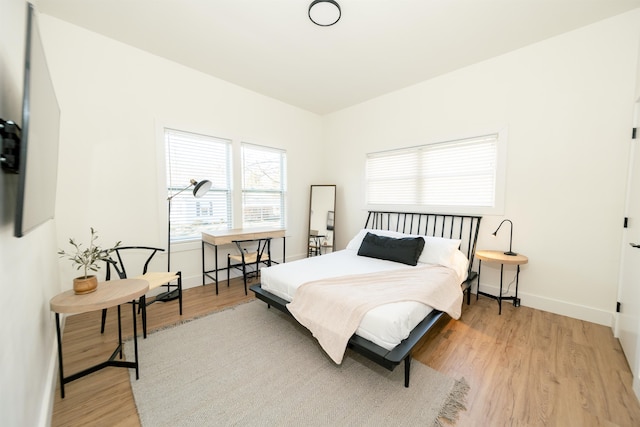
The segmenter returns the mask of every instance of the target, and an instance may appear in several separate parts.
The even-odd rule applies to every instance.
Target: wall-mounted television
[[[26,41],[25,47],[23,107],[22,116],[22,132],[20,146],[20,158],[14,235],[19,238],[55,216],[60,116],[60,110],[49,71],[43,46],[36,13],[32,4],[27,3]]]

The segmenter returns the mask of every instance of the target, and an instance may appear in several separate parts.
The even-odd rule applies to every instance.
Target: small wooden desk
[[[285,229],[279,228],[261,227],[259,228],[237,229],[222,230],[206,232],[202,232],[202,247],[201,251],[202,263],[202,284],[205,285],[205,278],[208,277],[216,282],[216,290],[218,285],[218,246],[230,244],[237,240],[256,240],[266,238],[283,238],[283,253],[282,262],[285,263],[286,245]],[[214,247],[215,259],[215,268],[212,270],[207,270],[205,266],[205,245],[209,245]],[[210,273],[214,273],[213,277]]]
[[[503,251],[487,250],[479,250],[474,254],[479,261],[478,268],[478,281],[477,300],[479,295],[486,296],[497,300],[499,305],[499,316],[501,313],[501,304],[502,300],[512,300],[515,307],[520,307],[520,300],[518,297],[518,282],[520,269],[520,265],[528,263],[528,258],[525,256],[520,254],[516,255],[506,255]],[[480,283],[481,267],[482,261],[501,264],[500,283],[500,288],[498,296],[493,295],[480,291]],[[510,265],[516,265],[516,281],[515,296],[502,296],[503,282],[503,270],[505,264]]]
[[[67,383],[109,366],[129,368],[135,368],[137,380],[139,376],[138,365],[138,355],[136,321],[136,305],[132,303],[133,325],[133,333],[135,361],[114,360],[117,354],[122,360],[122,338],[120,308],[120,304],[132,301],[146,293],[149,288],[149,284],[146,280],[134,279],[125,279],[121,280],[112,280],[99,283],[97,290],[89,294],[77,295],[71,290],[59,294],[50,300],[50,309],[55,313],[58,348],[58,355],[61,397],[65,398],[64,385]],[[118,305],[118,334],[119,342],[117,347],[108,360],[64,378],[63,365],[62,340],[59,314],[77,314],[104,309]]]

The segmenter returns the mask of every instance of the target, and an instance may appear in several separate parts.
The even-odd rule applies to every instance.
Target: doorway
[[[628,181],[625,214],[625,220],[626,226],[623,233],[623,244],[621,258],[620,282],[618,299],[620,306],[616,324],[616,335],[619,339],[633,375],[633,388],[636,395],[640,400],[640,352],[638,335],[640,330],[640,137],[635,130],[635,139],[631,139]],[[634,120],[634,129],[638,128],[640,112],[640,101],[635,105]]]

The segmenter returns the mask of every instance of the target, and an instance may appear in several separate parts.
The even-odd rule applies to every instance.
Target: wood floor
[[[497,315],[497,302],[481,297],[477,302],[473,296],[471,306],[464,305],[462,319],[444,321],[421,344],[414,354],[414,358],[441,372],[457,378],[464,377],[470,386],[466,410],[461,413],[457,426],[640,426],[640,405],[631,388],[632,377],[619,344],[609,328],[524,307],[515,308],[510,304],[503,304],[502,316]],[[52,426],[104,425],[109,426],[140,426],[126,368],[107,368],[65,385],[66,397],[62,400],[57,385]],[[69,375],[108,358],[118,342],[115,309],[109,311],[106,334],[100,335],[100,312],[68,317],[63,335],[65,374]],[[215,287],[210,285],[189,289],[184,292],[184,316],[178,316],[177,301],[154,304],[148,307],[149,330],[160,328],[252,299],[251,295],[245,297],[241,281],[232,282],[231,288],[221,287],[220,295],[215,296]],[[124,305],[123,310],[123,332],[125,337],[131,337],[131,307]]]

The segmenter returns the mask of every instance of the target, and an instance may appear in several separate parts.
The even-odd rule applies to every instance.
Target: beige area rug
[[[146,427],[167,426],[326,426],[331,425],[352,426],[363,425],[424,426],[439,425],[444,421],[451,423],[464,408],[463,404],[468,388],[464,379],[457,381],[415,361],[411,365],[411,387],[404,388],[404,365],[399,365],[392,373],[348,349],[342,365],[337,365],[328,358],[308,331],[288,316],[258,301],[254,301],[150,334],[146,340],[139,339],[140,379],[135,381],[135,372],[130,369],[133,392],[142,424]],[[124,348],[129,361],[133,358],[133,343],[129,340]]]

